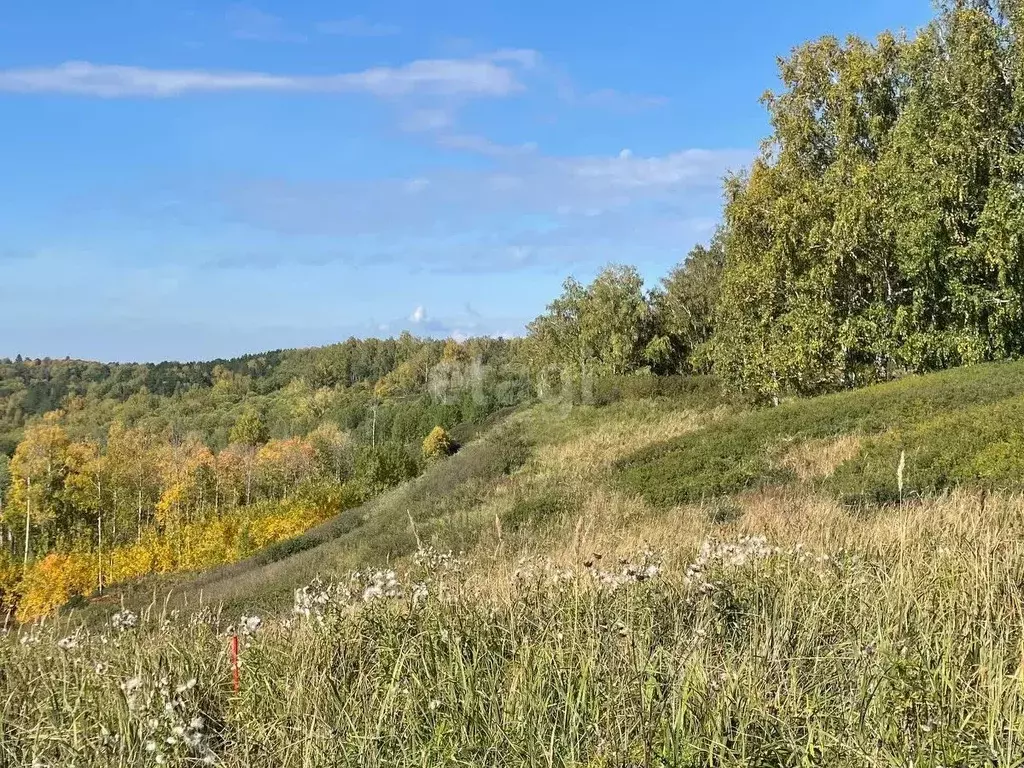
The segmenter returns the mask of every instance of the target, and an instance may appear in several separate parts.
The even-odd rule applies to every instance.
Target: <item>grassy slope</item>
[[[1010,452],[1023,431],[1004,428],[1024,382],[1021,366],[991,366],[912,380],[834,398],[793,403],[780,411],[749,411],[676,396],[623,400],[600,408],[536,406],[515,414],[423,477],[303,538],[320,545],[268,564],[255,561],[204,575],[185,588],[229,605],[221,623],[149,623],[112,643],[95,635],[77,635],[78,650],[56,653],[53,644],[73,629],[58,621],[25,643],[0,640],[0,762],[68,764],[70,755],[94,765],[141,765],[149,713],[126,710],[122,682],[135,676],[159,705],[159,679],[199,681],[176,705],[183,723],[196,713],[213,726],[210,742],[226,766],[426,765],[637,766],[947,766],[1019,765],[1024,749],[1022,634],[1024,527],[1019,492],[948,489],[898,505],[844,504],[844,473],[872,482],[857,466],[896,440],[934,471],[937,459],[989,440],[963,434],[966,423],[983,436],[1004,432]],[[232,693],[222,626],[257,607],[279,608],[318,571],[381,565],[411,552],[422,541],[469,550],[466,566],[453,583],[438,573],[422,603],[410,595],[424,574],[397,564],[404,597],[341,604],[323,621],[266,622],[255,638],[244,640],[241,692]],[[772,468],[728,496],[671,504],[630,485],[637,462],[678,461],[688,445],[718,450],[737,429],[752,437],[730,458]],[[594,572],[620,574],[619,558],[644,563],[649,548],[662,563],[655,578],[608,590]],[[129,737],[121,753],[100,738],[100,727]],[[685,475],[666,473],[662,480],[688,486]]]
[[[823,546],[856,529],[873,515],[849,507],[851,497],[867,503],[892,499],[900,453],[906,451],[905,495],[940,491],[958,485],[1016,490],[1024,478],[1017,456],[1024,456],[1024,364],[997,364],[907,379],[892,384],[759,410],[724,404],[704,387],[645,388],[639,397],[630,391],[605,392],[606,406],[537,405],[502,417],[473,437],[459,454],[429,469],[423,477],[251,559],[192,578],[151,581],[101,601],[92,611],[102,613],[123,596],[136,605],[175,590],[174,604],[223,604],[229,613],[286,611],[294,590],[318,576],[398,563],[422,544],[439,549],[471,552],[481,571],[511,572],[520,559],[538,553],[568,562],[595,550],[625,557],[655,542],[666,558],[684,561],[704,538],[729,532],[763,532],[764,528],[821,533]]]
[[[897,471],[901,453],[905,453],[904,491],[923,493],[960,485],[1015,489],[1020,487],[1022,465],[1018,457],[1024,447],[1024,363],[1011,363],[964,368],[825,397],[790,402],[778,408],[737,413],[709,430],[650,446],[623,461],[619,467],[623,485],[657,504],[679,504],[732,493],[760,485],[793,482],[799,474],[785,455],[806,441],[828,441],[851,435],[863,440],[863,447],[847,462],[842,463],[829,487],[847,497],[858,496],[870,501],[890,501],[898,499]]]

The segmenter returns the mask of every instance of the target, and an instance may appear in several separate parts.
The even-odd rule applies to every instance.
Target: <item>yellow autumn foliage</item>
[[[75,595],[87,594],[95,587],[97,578],[97,562],[95,557],[87,553],[77,553],[67,554],[51,553],[33,565],[25,572],[20,585],[21,596],[19,600],[16,614],[18,619],[24,621],[47,614],[65,604]]]
[[[198,571],[240,560],[269,545],[297,536],[325,519],[331,513],[299,502],[286,502],[263,514],[238,514],[211,521],[171,526],[162,531],[148,529],[136,543],[117,547],[103,555],[104,584],[109,586],[132,581],[151,575]],[[51,613],[76,595],[90,595],[97,586],[99,562],[96,553],[83,552],[66,554],[53,553],[31,565],[18,580],[19,567],[0,564],[0,601],[7,595],[17,595],[17,618],[21,621],[30,621]]]

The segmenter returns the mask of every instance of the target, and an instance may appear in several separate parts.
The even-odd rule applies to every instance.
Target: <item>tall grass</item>
[[[414,566],[407,576],[364,575],[335,587],[315,586],[309,614],[265,623],[242,643],[240,691],[232,691],[225,616],[180,620],[154,613],[134,628],[75,633],[73,621],[22,630],[0,639],[0,763],[8,765],[112,765],[358,766],[1010,766],[1024,763],[1021,585],[1024,543],[990,536],[936,549],[926,557],[894,545],[886,553],[820,552],[796,546],[777,549],[755,537],[706,545],[684,569],[662,568],[650,552],[621,563],[592,559],[566,567],[534,559],[520,564],[501,597],[470,569]]]
[[[608,480],[618,462],[651,444],[677,446],[734,426],[734,409],[694,413],[661,396],[591,408],[537,407],[518,415],[417,480],[282,551],[206,576],[170,601],[154,601],[130,627],[116,604],[90,606],[88,629],[75,614],[0,634],[0,766],[375,766],[798,767],[1024,766],[1024,500],[1009,492],[940,491],[887,507],[846,505],[826,487],[810,484],[758,488],[670,507]],[[812,479],[826,476],[862,446],[860,439],[832,440],[833,430],[814,428],[779,456],[784,468]],[[904,423],[918,422],[940,402],[973,393],[984,381],[969,371],[960,380],[925,380],[930,396],[912,382],[893,385]],[[242,636],[239,691],[233,689],[228,639],[251,610],[267,611],[259,628]],[[834,401],[813,413],[849,428],[862,403]],[[1004,401],[1018,385],[1019,368],[998,369],[988,397]],[[416,552],[419,546],[468,550],[464,559]],[[293,591],[321,573],[329,576],[297,595],[300,613],[292,613]],[[200,596],[219,607],[195,609]]]

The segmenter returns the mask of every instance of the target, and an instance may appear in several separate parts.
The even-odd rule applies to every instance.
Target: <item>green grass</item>
[[[249,560],[190,579],[152,580],[36,626],[0,635],[0,765],[193,766],[316,768],[323,766],[528,766],[540,768],[787,768],[1024,767],[1023,497],[999,491],[983,506],[969,493],[945,493],[953,485],[1018,488],[1024,433],[1024,364],[981,366],[758,411],[719,397],[710,382],[626,385],[594,406],[539,405],[497,420],[421,477]],[[863,435],[859,453],[828,478],[801,488],[776,459],[793,443],[853,433]],[[240,691],[232,691],[227,632],[255,612],[264,626],[242,642]],[[775,482],[794,483],[780,504],[755,507],[730,492]],[[321,576],[325,603],[310,616],[293,614],[294,591]],[[640,532],[656,534],[661,550],[620,561],[616,540],[641,543]],[[890,507],[900,453],[905,455],[904,494],[921,494],[922,502]],[[110,625],[120,600],[141,612],[140,626],[121,633]],[[660,503],[708,496],[700,509],[668,510],[644,504],[632,491]],[[363,601],[367,584],[387,584],[390,567],[398,571],[392,597]],[[870,515],[834,503],[829,493],[862,500]],[[605,475],[617,457],[658,439],[620,464],[614,482]],[[448,549],[472,553],[464,562],[436,555]],[[771,530],[774,542],[737,538]]]
[[[846,553],[827,559],[799,550],[772,552],[756,541],[710,550],[696,579],[674,571],[604,587],[594,571],[578,566],[571,574],[535,563],[524,563],[507,599],[493,599],[451,568],[416,568],[398,578],[398,596],[362,602],[363,581],[329,593],[321,615],[268,621],[241,645],[241,690],[233,692],[224,629],[236,615],[184,621],[156,612],[134,630],[80,632],[65,623],[0,639],[0,765],[197,766],[205,756],[215,765],[277,768],[327,766],[512,766],[730,768],[793,766],[1019,766],[1024,749],[1024,706],[1019,675],[1021,626],[1016,607],[1024,596],[1014,578],[1024,559],[1019,545],[1000,551],[971,547],[924,562],[909,562],[896,553],[872,559]],[[57,640],[75,636],[75,648],[58,649]],[[428,596],[414,597],[416,583],[427,585]]]
[[[931,492],[959,484],[1020,488],[1024,480],[1014,456],[1024,452],[1024,420],[1019,399],[1024,393],[1024,363],[982,365],[906,379],[884,385],[812,399],[789,401],[776,408],[740,412],[693,434],[643,449],[618,464],[618,476],[624,487],[659,505],[686,503],[733,493],[759,485],[793,482],[793,475],[775,461],[778,448],[793,441],[853,434],[878,437],[867,442],[863,455],[841,469],[834,487],[845,495],[880,500],[892,498],[901,449],[908,451],[907,487]]]

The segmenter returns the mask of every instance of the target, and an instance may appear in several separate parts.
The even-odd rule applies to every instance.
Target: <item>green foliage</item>
[[[269,432],[264,415],[258,410],[251,408],[245,411],[236,421],[231,430],[229,437],[230,442],[248,446],[257,446],[267,442],[269,438]]]
[[[530,493],[517,498],[502,518],[503,529],[509,533],[517,533],[526,529],[536,529],[562,522],[568,516],[577,512],[579,508],[578,502],[558,487],[541,487]]]
[[[997,403],[947,413],[869,440],[857,458],[840,467],[829,485],[850,500],[860,499],[878,503],[897,501],[901,498],[897,475],[900,458],[904,457],[903,498],[938,492],[957,486],[1015,490],[1024,489],[1024,397],[1014,397]]]
[[[360,481],[364,482],[371,494],[377,495],[416,476],[420,470],[416,460],[405,446],[393,443],[385,443],[361,454],[357,460],[355,474]]]
[[[233,359],[191,363],[105,364],[73,360],[0,360],[0,452],[11,456],[27,422],[47,412],[63,408],[67,414],[66,426],[73,437],[103,440],[110,424],[119,421],[130,427],[142,426],[155,434],[168,430],[179,436],[197,432],[211,448],[223,448],[236,421],[250,409],[263,413],[270,437],[280,438],[306,434],[327,419],[351,431],[361,429],[368,420],[374,385],[385,378],[393,391],[393,399],[384,407],[395,408],[408,397],[415,401],[427,393],[429,372],[442,360],[445,340],[419,339],[405,333],[396,339],[354,339],[326,347],[265,352]],[[476,396],[458,406],[456,421],[480,417],[495,409],[515,405],[531,395],[528,379],[516,368],[514,350],[519,342],[481,337],[460,343],[459,361],[480,361],[482,381]],[[387,436],[406,441],[418,439],[436,423],[452,426],[435,415],[429,424],[420,424],[403,436]],[[463,386],[454,394],[457,401],[467,394]]]
[[[10,471],[10,460],[5,454],[0,454],[0,512],[2,512],[4,506],[8,501],[7,496],[11,478]]]
[[[628,373],[646,365],[645,350],[652,336],[651,309],[643,290],[643,281],[634,267],[614,265],[608,267],[587,287],[570,277],[565,283],[562,295],[550,304],[546,313],[530,323],[527,353],[532,368],[539,370],[551,365],[571,368],[576,372],[590,374],[617,374]]]
[[[900,450],[907,448],[908,477],[922,490],[945,488],[957,483],[1022,487],[1024,475],[1013,479],[1015,441],[1021,425],[1020,398],[1024,393],[1024,362],[969,367],[812,399],[788,401],[777,407],[737,413],[670,442],[649,447],[621,462],[617,471],[625,486],[657,504],[678,504],[720,496],[762,484],[792,481],[793,475],[774,461],[774,447],[794,439],[827,438],[851,433],[880,436],[868,442],[864,456],[839,470],[836,482],[843,492],[878,497],[892,496]],[[935,414],[949,414],[937,420]]]
[[[593,390],[593,405],[602,406],[625,400],[660,399],[671,400],[674,407],[687,407],[697,409],[707,409],[731,399],[722,389],[721,382],[712,376],[669,376],[630,375],[615,377],[602,377],[595,382]]]
[[[1016,0],[1002,3],[951,3],[914,39],[884,34],[873,44],[852,37],[844,44],[829,36],[799,47],[781,65],[782,92],[764,97],[774,131],[751,170],[728,181],[725,217],[726,264],[710,353],[716,372],[734,386],[771,400],[789,392],[809,394],[888,379],[898,374],[1015,357],[1024,352],[1024,197],[1024,156],[1019,136],[1024,97],[1021,62],[1024,20]]]
[[[711,337],[713,329],[712,319],[718,300],[725,259],[725,247],[723,233],[718,231],[708,246],[698,245],[693,248],[684,262],[671,271],[662,281],[661,289],[653,294],[652,303],[656,317],[660,346],[649,346],[648,356],[661,372],[686,373],[704,364],[694,359],[697,352]]]

